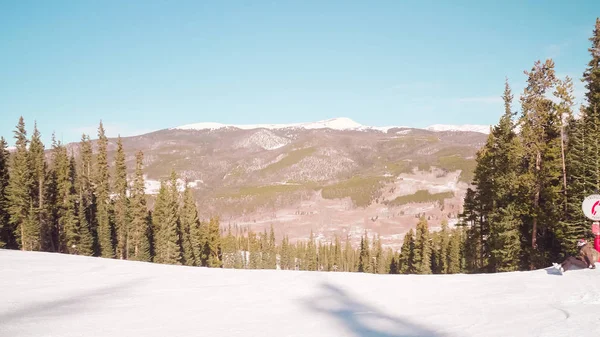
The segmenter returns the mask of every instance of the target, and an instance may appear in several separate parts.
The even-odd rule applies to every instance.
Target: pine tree
[[[33,205],[33,210],[35,213],[37,219],[35,227],[39,228],[41,237],[41,250],[47,250],[51,249],[51,244],[49,241],[49,236],[50,230],[46,221],[44,198],[45,194],[45,182],[47,170],[47,166],[44,153],[44,145],[41,140],[41,135],[37,127],[37,122],[34,122],[34,131],[31,138],[28,155],[28,160],[32,175],[30,190],[30,195]]]
[[[345,272],[349,272],[354,271],[354,253],[351,244],[349,234],[348,236],[347,234],[344,248],[344,252],[343,271]]]
[[[152,215],[153,247],[153,262],[162,264],[165,259],[165,246],[166,248],[164,232],[163,228],[165,224],[167,208],[168,196],[166,183],[164,180],[160,182],[160,186],[156,198]]]
[[[430,237],[427,220],[423,215],[417,224],[416,229],[415,243],[414,246],[415,270],[417,274],[431,274],[431,246],[429,237]]]
[[[109,179],[110,179],[107,155],[107,151],[108,141],[106,137],[102,122],[100,122],[98,133],[98,152],[96,160],[95,191],[95,195],[97,211],[96,213],[97,221],[98,241],[101,256],[107,258],[115,258],[115,251],[113,245],[113,229],[110,220],[110,207],[111,205],[109,191],[110,193],[110,186]]]
[[[293,256],[289,242],[289,238],[286,234],[282,240],[280,251],[280,261],[281,269],[284,270],[289,270],[293,269]]]
[[[34,222],[30,213],[34,210],[30,194],[30,188],[33,183],[33,174],[28,162],[28,140],[23,117],[20,117],[15,133],[16,144],[16,150],[12,156],[10,177],[6,192],[9,206],[8,209],[10,217],[9,222],[12,231],[14,231],[19,246],[21,250],[41,250],[41,235],[38,221]]]
[[[9,182],[9,158],[10,154],[7,149],[7,141],[2,137],[0,137],[0,248],[7,248],[12,249],[16,248],[14,237],[14,235],[10,230],[8,204],[7,193],[7,189]]]
[[[441,231],[439,236],[440,240],[439,256],[439,260],[438,264],[440,269],[440,273],[445,274],[449,273],[449,258],[450,232],[447,219],[443,219],[441,225]]]
[[[266,268],[269,269],[276,269],[277,267],[276,245],[275,238],[274,229],[272,225],[271,224],[270,228],[267,245],[267,253]]]
[[[80,158],[77,173],[77,187],[79,194],[80,201],[79,212],[80,222],[81,226],[86,226],[91,236],[92,244],[92,254],[99,252],[97,231],[96,206],[96,202],[94,193],[93,182],[94,169],[93,168],[93,152],[90,137],[84,134],[81,138],[79,146],[79,156]]]
[[[399,273],[404,274],[412,274],[416,273],[415,248],[415,244],[414,231],[411,227],[404,237],[398,262],[398,267]]]
[[[151,260],[150,249],[150,242],[149,235],[150,229],[147,217],[147,210],[145,190],[145,183],[143,173],[143,154],[140,150],[136,155],[136,160],[135,175],[130,197],[131,197],[130,208],[131,212],[130,229],[130,237],[128,254],[128,258],[132,260],[143,261],[149,262]]]
[[[129,214],[128,209],[130,209],[129,200],[127,194],[128,189],[127,174],[127,169],[125,161],[125,152],[123,148],[121,137],[119,136],[117,140],[117,150],[115,158],[114,179],[114,184],[115,204],[114,210],[115,214],[115,228],[117,236],[116,255],[119,259],[129,259],[128,255],[131,235]]]
[[[179,193],[177,187],[177,174],[172,170],[168,187],[165,208],[163,215],[163,221],[160,234],[163,245],[162,250],[162,263],[171,264],[181,264],[182,260],[180,229],[179,215]]]
[[[79,243],[77,247],[77,254],[88,256],[91,256],[95,253],[93,248],[94,244],[93,237],[91,232],[90,227],[86,214],[85,201],[80,194],[77,204],[78,209],[77,210],[79,238]]]
[[[449,244],[448,246],[447,267],[448,265],[447,272],[449,274],[461,273],[461,237],[460,230],[455,228],[451,231]]]
[[[306,252],[306,256],[307,270],[311,271],[315,271],[318,270],[318,260],[317,248],[315,244],[315,240],[313,231],[311,230],[308,243],[307,242]]]
[[[553,60],[547,60],[546,62],[536,61],[531,71],[524,73],[528,76],[527,85],[521,97],[522,114],[520,120],[522,141],[524,150],[523,161],[524,162],[522,180],[524,188],[528,192],[527,199],[533,201],[520,213],[524,214],[523,222],[526,224],[524,233],[530,243],[527,255],[528,264],[531,269],[547,265],[549,259],[557,259],[558,247],[555,243],[556,226],[560,218],[560,206],[563,199],[560,194],[562,185],[560,139],[560,117],[557,112],[555,104],[546,95],[556,84]]]
[[[560,223],[560,235],[563,239],[560,241],[564,255],[575,255],[579,249],[576,245],[576,240],[586,236],[589,225],[581,207],[581,202],[586,196],[586,171],[583,158],[586,158],[585,129],[585,125],[588,118],[585,114],[585,110],[582,108],[580,120],[572,117],[568,117],[566,132],[568,136],[566,143],[567,150],[565,155],[566,159],[567,183],[567,200],[563,217]]]
[[[207,229],[207,233],[204,251],[205,256],[207,256],[207,266],[213,268],[218,268],[222,267],[221,255],[222,253],[221,239],[220,228],[220,223],[218,218],[211,218],[208,224]]]
[[[199,236],[199,222],[197,209],[192,192],[187,183],[186,184],[183,194],[183,204],[181,214],[181,224],[182,240],[183,258],[184,264],[190,266],[195,266],[200,264],[200,256],[198,255],[199,249],[195,247],[194,237]],[[233,235],[230,239],[231,249],[228,253],[232,253],[234,248]]]
[[[521,210],[517,205],[525,203],[520,186],[514,183],[519,181],[519,167],[523,151],[519,143],[512,118],[515,114],[511,108],[513,96],[507,79],[503,96],[505,111],[498,124],[491,131],[494,141],[489,151],[493,166],[490,179],[493,199],[493,203],[488,216],[490,220],[490,237],[489,241],[490,265],[486,270],[495,271],[513,271],[518,269],[522,255],[521,238],[519,231]]]
[[[382,245],[381,239],[378,234],[374,240],[373,247],[373,255],[374,259],[373,260],[374,264],[372,268],[373,272],[380,274],[385,274],[389,265],[388,261],[386,261],[386,257],[383,250]]]
[[[74,188],[72,180],[74,176],[71,171],[70,163],[66,149],[62,143],[56,140],[53,134],[52,155],[52,162],[50,176],[49,192],[52,196],[49,200],[50,209],[51,225],[53,229],[52,240],[56,246],[56,251],[62,253],[73,253],[73,245],[77,244],[79,239],[76,230],[76,215],[73,195],[74,193]]]

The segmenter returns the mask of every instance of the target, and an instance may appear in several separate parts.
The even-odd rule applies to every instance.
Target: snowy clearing
[[[265,270],[236,270],[173,266],[48,253],[0,250],[0,287],[2,294],[0,305],[0,336],[112,336],[252,336],[271,337],[294,336],[378,337],[437,336],[595,336],[600,332],[600,270],[578,270],[557,276],[552,268],[537,271],[482,275],[385,275]]]

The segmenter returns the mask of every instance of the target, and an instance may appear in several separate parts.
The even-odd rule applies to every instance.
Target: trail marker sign
[[[585,216],[589,219],[595,221],[600,221],[600,194],[594,194],[588,196],[583,200],[582,205],[582,209]]]

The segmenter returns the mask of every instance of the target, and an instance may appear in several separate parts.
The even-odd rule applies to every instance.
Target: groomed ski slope
[[[199,336],[290,337],[295,336],[318,337],[322,336],[341,337],[476,336],[596,336],[600,333],[600,270],[578,270],[557,276],[552,268],[535,271],[482,275],[385,275],[265,270],[231,270],[163,265],[47,253],[0,250],[0,337],[136,336],[153,337]]]

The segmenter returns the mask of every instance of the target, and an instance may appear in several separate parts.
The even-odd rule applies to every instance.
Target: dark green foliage
[[[155,234],[155,253],[154,262],[169,264],[181,264],[182,260],[179,221],[178,215],[179,211],[177,183],[176,173],[172,171],[171,178],[168,183],[162,182],[156,202],[153,218],[153,223]]]
[[[36,222],[35,227],[39,229],[40,233],[41,247],[42,250],[47,250],[51,248],[51,246],[48,241],[48,237],[50,229],[48,226],[45,206],[44,202],[45,192],[45,182],[47,171],[47,165],[44,154],[44,145],[41,140],[41,135],[37,127],[37,123],[34,121],[34,129],[29,146],[28,160],[31,171],[32,177],[31,176],[30,197],[37,220],[31,220]]]
[[[211,218],[208,223],[206,233],[207,233],[204,245],[203,253],[205,258],[207,268],[208,267],[217,268],[222,267],[221,256],[222,252],[221,241],[220,224],[219,219],[215,218]]]
[[[432,274],[431,265],[431,257],[432,251],[430,239],[430,235],[427,221],[425,217],[421,217],[418,222],[416,227],[416,231],[414,247],[414,263],[415,273],[420,274]]]
[[[114,187],[113,192],[115,196],[114,207],[116,238],[116,256],[121,259],[128,259],[128,255],[131,235],[130,222],[130,215],[128,210],[130,209],[130,202],[127,193],[128,189],[127,176],[127,168],[125,162],[125,154],[122,143],[121,138],[118,136],[117,145],[117,150],[115,158],[114,179]]]
[[[143,154],[140,150],[136,155],[135,177],[131,191],[131,200],[130,205],[131,221],[130,226],[131,226],[128,258],[133,260],[144,261],[151,261],[150,239],[151,229],[148,219],[148,214],[146,202],[145,187],[143,172]]]
[[[10,229],[9,218],[10,218],[8,209],[9,203],[7,197],[7,189],[9,182],[9,159],[10,154],[7,149],[7,144],[4,138],[0,136],[0,248],[10,248],[12,249],[17,248],[16,243],[14,239],[14,235]]]
[[[371,250],[367,233],[365,230],[365,235],[361,238],[359,258],[358,267],[358,272],[372,273],[373,268],[372,270],[371,255]]]
[[[414,231],[412,227],[404,236],[402,245],[401,250],[398,261],[398,267],[399,273],[404,274],[412,274],[416,273],[415,258],[415,244]]]
[[[115,252],[113,244],[113,227],[110,220],[110,212],[111,204],[109,196],[110,191],[109,174],[109,169],[107,155],[107,149],[108,141],[106,137],[102,122],[100,122],[98,133],[98,151],[95,165],[96,169],[95,182],[95,193],[96,205],[97,231],[99,248],[101,256],[107,258],[115,258]]]
[[[79,211],[80,222],[81,226],[87,226],[92,239],[92,255],[99,251],[98,247],[96,209],[96,201],[94,193],[93,182],[94,169],[93,168],[93,151],[90,139],[88,135],[82,135],[80,145],[79,163],[77,171],[77,188],[80,200]]]
[[[183,261],[184,265],[194,266],[199,265],[201,261],[201,257],[199,253],[199,244],[194,242],[194,238],[199,236],[199,222],[197,210],[193,195],[191,189],[186,185],[183,195],[183,204],[181,212],[181,229],[182,239]],[[227,253],[233,253],[233,249],[235,248],[235,241],[228,241],[229,245],[228,248],[230,249]],[[231,265],[233,265],[233,261],[232,259]]]
[[[10,230],[13,231],[20,249],[25,250],[41,250],[41,235],[38,221],[34,221],[30,214],[34,208],[30,198],[31,194],[30,188],[33,184],[33,176],[29,161],[27,132],[26,134],[24,119],[20,117],[14,136],[16,149],[13,155],[10,167],[9,183],[6,189],[6,193],[8,201],[9,223]]]

